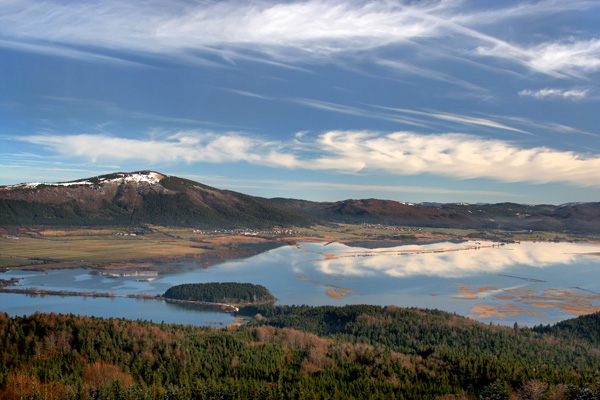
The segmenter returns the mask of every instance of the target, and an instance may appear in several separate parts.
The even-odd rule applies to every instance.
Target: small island
[[[210,283],[195,283],[178,285],[170,288],[164,293],[163,298],[169,300],[206,303],[234,305],[251,305],[271,303],[277,300],[265,286],[248,283],[226,282],[222,283],[216,282]]]

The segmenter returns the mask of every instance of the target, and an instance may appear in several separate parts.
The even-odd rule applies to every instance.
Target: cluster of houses
[[[411,227],[402,227],[387,225],[379,224],[367,223],[363,223],[362,225],[368,228],[380,229],[384,230],[393,231],[401,231],[405,232],[414,231],[421,231],[421,228]]]
[[[206,230],[194,229],[193,233],[197,234],[210,235],[218,235],[222,234],[233,235],[251,236],[270,235],[274,235],[278,236],[287,235],[292,235],[297,233],[297,232],[287,228],[273,228],[262,230],[257,230],[246,228],[240,228],[238,229],[212,229]]]

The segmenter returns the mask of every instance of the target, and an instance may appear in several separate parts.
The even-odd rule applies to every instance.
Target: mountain
[[[30,183],[0,187],[0,225],[138,225],[147,223],[160,225],[191,226],[202,228],[271,227],[275,225],[290,226],[304,226],[316,223],[367,223],[412,226],[481,229],[562,231],[580,233],[600,233],[600,203],[572,203],[561,205],[526,205],[514,203],[482,204],[455,203],[449,204],[432,203],[416,204],[374,199],[346,200],[335,202],[319,202],[280,198],[267,199],[214,188],[189,180],[150,171],[140,171],[129,173],[121,172],[68,182],[56,183]]]
[[[386,200],[368,199],[320,203],[296,199],[274,198],[275,199],[260,199],[269,204],[278,206],[309,215],[328,222],[356,223],[368,223],[428,227],[478,229],[553,231],[580,233],[600,233],[600,203],[575,203],[557,206],[553,205],[525,205],[514,203],[482,204],[454,203],[443,204],[437,203],[414,204]]]
[[[189,180],[150,171],[139,171],[130,173],[121,172],[68,182],[56,183],[31,183],[0,187],[0,225],[137,225],[147,223],[161,225],[191,226],[204,228],[269,227],[276,225],[307,225],[313,221],[309,216],[262,202],[251,196],[214,188]]]
[[[447,204],[440,206],[441,209],[462,214],[467,214],[481,220],[488,220],[488,225],[498,229],[519,229],[549,231],[565,231],[585,233],[600,233],[600,203],[574,203],[556,206],[552,205],[526,205],[514,203],[499,203],[478,205],[466,204]]]
[[[317,218],[331,222],[346,223],[367,223],[397,225],[431,227],[458,227],[481,228],[491,227],[485,220],[472,217],[467,214],[435,207],[385,200],[372,199],[352,200],[347,200],[336,202],[322,202],[324,203],[278,198],[273,199],[261,199],[269,204],[287,208],[298,212],[305,213]]]

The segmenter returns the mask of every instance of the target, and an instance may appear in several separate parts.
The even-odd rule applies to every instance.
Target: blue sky
[[[286,197],[325,201],[372,197],[402,201],[558,203],[600,200],[600,2],[596,0],[488,1],[307,1],[95,0],[0,0],[0,184],[69,180],[118,171],[152,170],[185,177],[213,186],[266,197]]]

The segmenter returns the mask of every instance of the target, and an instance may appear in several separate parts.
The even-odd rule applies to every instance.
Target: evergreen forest
[[[163,297],[169,299],[204,302],[235,304],[243,304],[265,302],[274,302],[276,299],[266,287],[249,283],[225,282],[213,282],[209,283],[194,283],[178,285],[170,288],[164,293]]]
[[[30,316],[16,317],[0,314],[0,399],[439,399],[600,399],[600,348],[597,340],[600,328],[600,313],[550,326],[531,328],[488,325],[441,311],[364,305],[314,307],[258,305],[243,308],[240,312],[255,315],[249,324],[221,329],[80,316],[36,313]]]

